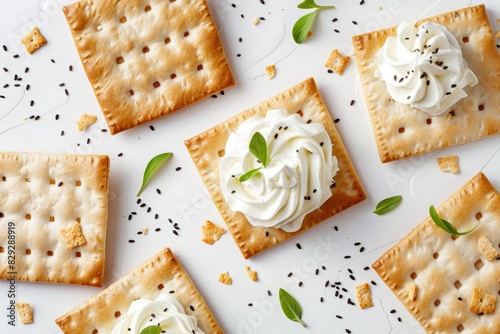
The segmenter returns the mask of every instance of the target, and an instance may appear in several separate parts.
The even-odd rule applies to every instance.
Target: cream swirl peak
[[[130,306],[128,312],[121,321],[116,324],[111,333],[112,334],[140,334],[143,329],[150,326],[160,326],[165,333],[180,334],[203,334],[204,332],[197,327],[197,321],[196,317],[190,315],[186,315],[182,306],[176,298],[171,295],[161,294],[153,301],[142,298],[133,301]]]
[[[397,37],[388,37],[385,43],[377,55],[377,69],[374,75],[385,82],[388,92],[395,101],[421,110],[432,116],[442,114],[459,100],[467,96],[464,87],[477,85],[478,81],[476,76],[468,67],[462,56],[461,48],[457,40],[444,26],[430,22],[426,22],[417,27],[414,22],[403,22],[397,29]]]
[[[223,195],[231,210],[242,212],[253,226],[259,226],[280,228],[287,232],[293,232],[299,230],[305,216],[319,207],[332,195],[330,187],[338,170],[337,158],[332,155],[332,145],[329,135],[321,123],[304,122],[298,114],[290,114],[285,110],[268,110],[266,117],[255,115],[241,124],[235,133],[231,133],[226,143],[225,153],[220,163],[220,179]],[[249,144],[252,137],[258,131],[266,141],[268,156],[268,163],[265,168],[249,150]],[[249,171],[260,167],[258,174],[243,183],[239,178]]]

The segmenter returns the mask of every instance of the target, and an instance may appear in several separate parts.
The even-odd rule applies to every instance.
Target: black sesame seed
[[[302,281],[298,283],[299,288],[300,287],[304,284],[303,283]]]
[[[142,235],[142,231],[138,231],[137,233],[138,235]]]
[[[68,97],[69,93],[67,89],[63,90],[65,91],[65,95],[67,95]]]
[[[177,230],[173,229],[175,230],[172,230],[173,234],[178,235],[178,234]]]
[[[460,297],[458,297],[458,300],[460,301],[464,300]]]
[[[151,212],[151,207],[148,207],[147,212],[147,213]]]
[[[335,293],[335,297],[339,297],[339,292],[338,289]]]
[[[191,311],[195,311],[194,307],[191,305],[189,307]]]
[[[355,280],[355,278],[352,274],[350,276],[349,274],[349,278],[352,280]]]
[[[269,232],[267,230],[265,233],[266,238],[267,237],[269,236]]]
[[[59,118],[59,114],[56,114],[55,116],[55,120],[58,120]]]
[[[334,226],[334,230],[337,231],[338,231],[338,227],[336,226]]]
[[[236,8],[236,4],[232,3],[231,6],[234,8]]]
[[[158,194],[161,194],[161,190],[157,188],[156,191]]]
[[[107,132],[107,129],[101,129],[101,132]]]
[[[129,222],[132,218],[132,215],[129,215],[128,218]]]
[[[335,34],[336,33],[340,33],[341,32],[337,29],[334,29]]]
[[[73,66],[71,65],[69,65],[69,71],[72,71],[73,70]]]
[[[451,95],[451,92],[446,92],[445,96],[446,95]]]
[[[65,83],[61,83],[60,82],[59,87],[61,87],[65,86]]]
[[[264,0],[260,0],[260,3],[264,5],[265,5],[265,1]]]
[[[278,138],[278,134],[277,132],[274,136],[274,139],[277,139]]]
[[[397,318],[398,322],[402,322],[402,321],[401,317],[399,317]]]
[[[4,51],[7,52],[8,50],[6,45],[4,45],[2,46]]]
[[[20,84],[14,84],[14,87],[20,87]]]
[[[371,281],[371,284],[375,286],[377,285],[375,281]]]
[[[0,98],[5,99],[5,96],[4,95],[0,95]]]
[[[237,191],[234,190],[232,190],[231,193],[233,194]]]
[[[342,290],[342,291],[347,293],[349,291],[345,288],[340,289]]]
[[[356,21],[352,21],[353,24],[356,25],[358,24]]]
[[[240,36],[239,41],[239,42],[243,42],[241,41],[243,40]]]
[[[338,18],[334,18],[333,17],[332,22],[337,22],[338,20]]]
[[[351,334],[349,333],[353,333],[348,329],[345,329],[346,333]]]
[[[350,255],[346,255],[345,257],[344,255],[344,259],[349,259],[352,257]]]
[[[156,232],[158,232],[162,229],[158,227],[158,228],[155,229]]]
[[[267,20],[263,17],[259,17],[260,20]]]
[[[355,100],[351,100],[350,105],[351,106],[353,106],[355,104]]]
[[[359,251],[360,252],[364,252],[365,248],[363,247],[361,247]]]
[[[130,213],[133,215],[137,215],[137,212],[134,211]]]
[[[315,271],[315,275],[318,275],[319,273],[319,269],[316,269]]]
[[[13,58],[19,58],[19,56],[20,55],[17,54],[13,55]]]
[[[152,131],[156,131],[155,130],[154,126],[150,125],[149,127]]]
[[[4,88],[8,88],[9,86],[9,84],[6,84],[2,87]]]
[[[396,313],[396,311],[397,310],[393,309],[389,312],[392,314]]]
[[[324,299],[322,296],[320,299],[321,304],[322,302],[323,304]]]
[[[4,72],[8,72],[8,69],[4,67],[4,69],[3,67]]]
[[[367,265],[366,267],[364,267],[365,272],[366,271],[370,269]]]
[[[350,274],[351,274],[354,272],[349,268],[347,269]]]
[[[360,5],[363,5],[365,2],[365,0],[361,0]]]
[[[119,154],[116,156],[121,157],[123,156],[123,153],[117,153]]]
[[[29,71],[29,67],[26,67],[24,73],[28,73]]]
[[[328,287],[330,285],[330,281],[328,279],[325,283],[325,287]]]
[[[242,17],[240,18],[244,18],[244,15],[243,14],[239,15]]]
[[[323,265],[321,268],[324,270],[326,270],[326,267]]]
[[[155,214],[154,218],[157,219],[158,219],[159,215],[160,214]]]
[[[34,106],[34,100],[32,100],[31,99],[30,104],[31,107]]]
[[[267,290],[268,297],[269,296],[273,295],[272,294],[270,290]]]
[[[64,136],[64,131],[62,130],[60,134],[62,136]]]
[[[237,57],[241,57],[241,53],[240,55],[238,52]]]
[[[328,68],[327,73],[331,74],[332,72],[333,74],[333,70],[329,69]]]
[[[176,292],[174,290],[170,290],[169,293],[169,294],[173,294]]]
[[[168,222],[170,223],[174,223],[173,222],[171,218],[168,218]]]
[[[63,183],[62,181],[58,183],[58,187],[60,187],[64,184]]]
[[[36,117],[34,115],[30,115],[29,118],[29,119],[33,119]]]
[[[298,243],[297,242],[296,246],[298,249],[302,249],[300,244]]]
[[[55,63],[55,60],[54,59],[50,59],[51,62],[54,63]]]
[[[136,241],[132,239],[131,239],[127,241],[130,243],[134,243]]]
[[[27,92],[30,88],[30,86],[28,83],[26,86],[26,87]]]
[[[217,96],[215,95],[211,95],[212,98],[217,98]]]
[[[90,144],[91,139],[89,138],[88,137],[86,143],[89,144]]]
[[[248,306],[251,307],[254,305],[252,303],[248,303]]]
[[[294,274],[291,272],[289,273],[288,273],[287,277],[290,277]]]
[[[141,203],[141,199],[139,199],[141,198],[137,199],[136,204],[140,204]]]
[[[335,316],[339,319],[343,319],[343,317],[339,315],[337,315]]]
[[[356,242],[355,244],[354,242],[354,246],[359,246],[362,244],[360,242]]]
[[[456,84],[452,84],[451,87],[451,88],[455,88],[458,86]]]
[[[141,207],[145,207],[146,205],[146,203],[143,203],[139,206]]]

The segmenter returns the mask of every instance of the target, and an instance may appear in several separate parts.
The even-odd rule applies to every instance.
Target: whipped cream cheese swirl
[[[112,334],[140,334],[143,329],[150,326],[160,326],[165,333],[172,334],[203,334],[204,332],[197,327],[197,320],[195,316],[186,315],[182,306],[176,298],[171,295],[161,294],[153,301],[142,298],[136,300],[131,303],[128,312],[120,322],[116,324],[111,333]]]
[[[332,154],[332,145],[329,135],[321,123],[305,123],[298,114],[291,115],[285,110],[269,110],[265,118],[256,115],[242,123],[235,133],[231,133],[226,143],[225,154],[220,163],[220,179],[223,195],[231,210],[242,212],[253,226],[259,226],[280,228],[287,232],[293,232],[300,228],[305,215],[319,207],[332,195],[330,188],[338,168],[337,159]],[[265,167],[249,152],[249,144],[252,137],[256,132],[260,132],[266,140],[269,159],[269,164]],[[239,182],[239,177],[249,171],[261,167],[257,175],[244,182]]]
[[[377,55],[377,70],[374,75],[385,82],[389,93],[396,102],[409,105],[425,112],[432,116],[442,114],[450,107],[467,95],[463,88],[467,86],[475,86],[478,82],[477,77],[468,67],[462,56],[461,48],[455,37],[443,26],[432,22],[426,22],[416,28],[414,22],[403,22],[397,29],[397,37],[388,37],[384,45]]]

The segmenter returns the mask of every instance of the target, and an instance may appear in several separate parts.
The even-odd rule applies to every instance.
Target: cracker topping
[[[437,159],[438,165],[441,171],[443,172],[458,173],[459,171],[458,160],[458,156],[454,155],[455,156],[439,157]]]
[[[499,253],[493,246],[486,236],[482,235],[478,240],[478,244],[477,246],[480,253],[489,261],[491,261],[495,259],[500,255]]]
[[[18,302],[15,304],[19,315],[20,321],[23,324],[28,324],[33,322],[33,318],[32,311],[30,307],[29,303],[22,302]]]
[[[215,241],[219,240],[220,236],[225,232],[224,228],[217,225],[208,220],[207,220],[205,224],[202,227],[202,241],[208,244],[212,245]]]
[[[46,44],[46,40],[37,27],[34,27],[31,31],[22,38],[21,41],[24,45],[28,53],[31,54],[37,50],[41,47]]]
[[[358,301],[359,307],[362,309],[368,308],[373,306],[373,303],[370,288],[368,283],[364,283],[355,287],[356,289],[356,297]]]
[[[249,266],[245,266],[245,270],[249,278],[253,281],[257,281],[258,279],[258,275],[256,271],[252,270],[251,269]]]
[[[87,242],[82,232],[79,222],[75,222],[74,224],[68,227],[61,229],[60,231],[63,236],[67,249],[70,250],[78,246],[86,244]]]
[[[350,62],[350,58],[349,56],[345,56],[345,57],[340,54],[337,49],[336,49],[330,52],[330,54],[324,65],[324,66],[340,76],[342,76],[345,69],[349,63]]]
[[[77,122],[78,130],[81,131],[85,130],[86,128],[97,121],[97,116],[84,113],[85,114],[82,114],[80,118]]]
[[[496,303],[497,299],[495,295],[491,295],[479,288],[474,288],[471,300],[469,305],[469,309],[474,312],[479,314],[494,313],[496,308]]]

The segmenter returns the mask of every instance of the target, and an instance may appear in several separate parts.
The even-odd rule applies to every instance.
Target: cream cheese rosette
[[[235,133],[230,134],[225,147],[225,154],[220,163],[220,179],[223,195],[231,210],[242,212],[253,226],[258,226],[280,228],[288,233],[299,230],[305,216],[319,207],[332,196],[331,189],[333,178],[339,169],[336,157],[332,155],[332,142],[322,123],[305,123],[298,114],[290,114],[285,110],[269,110],[266,116],[255,115],[241,124]],[[268,163],[264,166],[249,149],[252,138],[258,131],[265,140]],[[249,172],[258,169],[254,175],[247,180],[242,180],[241,177]]]
[[[458,101],[467,96],[464,87],[477,85],[478,80],[474,73],[469,69],[466,62],[462,57],[462,51],[456,38],[444,26],[431,22],[426,22],[417,27],[415,25],[416,21],[404,22],[397,27],[397,37],[388,37],[385,43],[377,55],[377,70],[374,75],[385,82],[389,94],[396,102],[409,105],[433,116],[442,114]]]
[[[118,323],[117,323],[110,334],[140,334],[146,327],[153,326],[160,326],[162,329],[162,333],[173,334],[203,334],[204,332],[197,327],[197,321],[196,317],[190,315],[186,315],[182,306],[176,298],[171,295],[165,294],[161,294],[153,301],[148,299],[142,298],[133,301],[130,305],[127,315]]]

